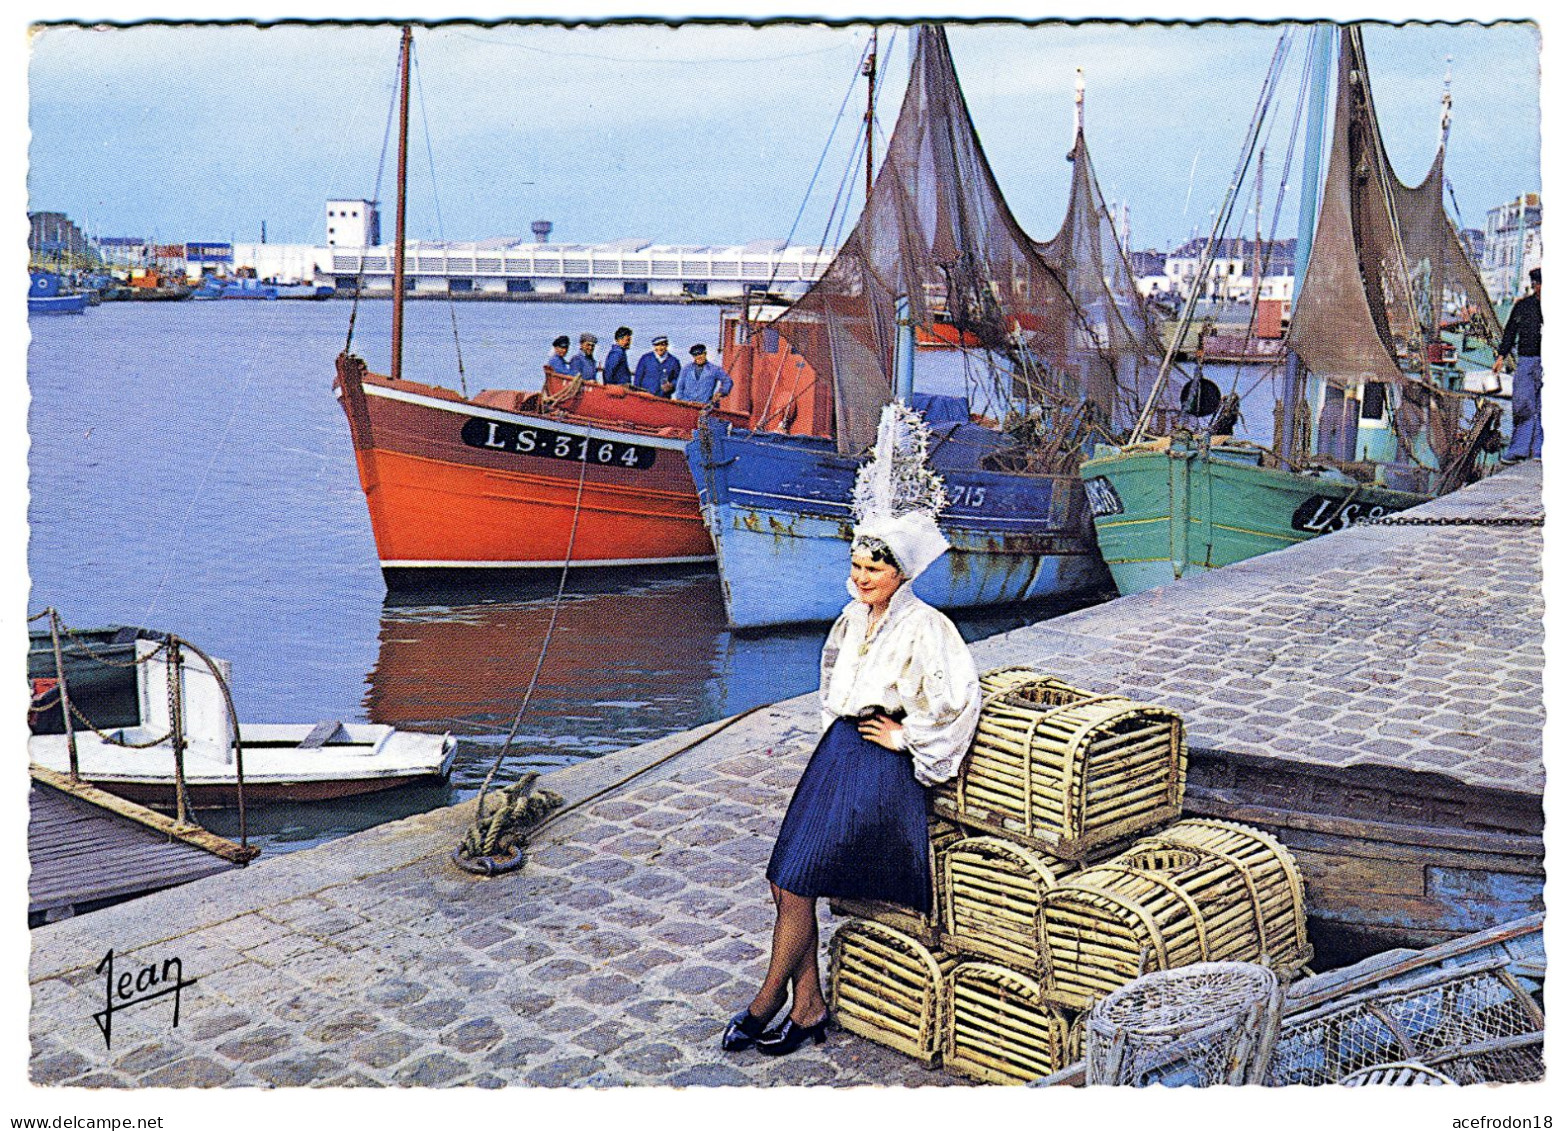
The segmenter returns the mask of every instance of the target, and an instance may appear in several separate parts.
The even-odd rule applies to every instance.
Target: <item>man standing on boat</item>
[[[608,353],[603,367],[602,380],[604,384],[630,385],[634,383],[634,377],[626,354],[632,342],[632,332],[630,328],[622,326],[615,331],[614,342]]]
[[[1541,456],[1543,437],[1541,415],[1541,395],[1543,376],[1541,361],[1542,313],[1540,296],[1542,275],[1541,267],[1530,270],[1531,292],[1516,302],[1509,315],[1496,356],[1493,371],[1500,372],[1508,356],[1515,356],[1512,403],[1513,428],[1511,440],[1499,462],[1510,465]]]
[[[571,342],[567,335],[561,335],[553,341],[553,351],[544,363],[545,382],[548,377],[553,377],[561,381],[569,381],[576,373],[571,361],[566,357]]]
[[[667,336],[658,336],[652,340],[653,350],[641,356],[636,366],[634,384],[641,389],[663,397],[672,397],[680,370],[680,362],[669,353]]]
[[[594,351],[597,340],[596,336],[588,332],[580,335],[579,342],[580,350],[570,363],[574,372],[586,381],[596,381],[598,377],[599,367],[594,355]]]
[[[731,392],[733,386],[731,378],[719,365],[707,362],[707,350],[704,344],[696,344],[690,348],[691,363],[679,372],[673,396],[677,400],[688,401],[715,406],[721,398]]]

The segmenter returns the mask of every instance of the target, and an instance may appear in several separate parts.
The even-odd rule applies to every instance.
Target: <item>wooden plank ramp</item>
[[[195,826],[186,825],[84,783],[35,765],[30,768],[28,847],[30,862],[28,920],[34,926],[244,866],[259,850],[241,846]]]

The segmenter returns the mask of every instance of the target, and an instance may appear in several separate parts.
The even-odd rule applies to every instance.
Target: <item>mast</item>
[[[872,189],[874,170],[874,120],[875,88],[877,73],[877,26],[873,30],[868,54],[864,63],[862,73],[867,77],[867,108],[865,114],[866,156],[865,189],[865,200]]]
[[[1255,241],[1253,251],[1253,280],[1251,298],[1251,307],[1256,313],[1259,306],[1261,285],[1263,228],[1262,223],[1263,180],[1264,166],[1264,149],[1258,153],[1255,188]]]
[[[1298,232],[1294,262],[1292,304],[1295,311],[1311,254],[1320,196],[1320,170],[1324,148],[1325,111],[1328,100],[1329,67],[1335,27],[1330,24],[1315,24],[1310,33],[1309,105],[1299,206]],[[1289,463],[1294,455],[1297,412],[1302,390],[1302,367],[1295,353],[1289,351],[1282,395],[1282,428],[1277,449],[1283,463]]]
[[[401,39],[400,84],[396,224],[394,253],[392,325],[391,334],[391,380],[400,380],[402,359],[405,264],[408,125],[410,98],[410,59],[412,39],[411,26],[404,26]]]

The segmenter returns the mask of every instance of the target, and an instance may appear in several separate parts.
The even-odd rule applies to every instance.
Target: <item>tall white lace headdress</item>
[[[900,569],[909,580],[919,575],[950,547],[935,521],[948,502],[942,479],[927,466],[929,429],[921,416],[898,400],[883,408],[873,455],[859,470],[853,491],[854,547],[863,539],[876,539],[888,546]]]

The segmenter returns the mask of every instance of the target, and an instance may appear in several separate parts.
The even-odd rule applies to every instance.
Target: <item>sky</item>
[[[837,200],[867,96],[858,71],[870,25],[578,26],[518,24],[441,26],[417,31],[409,189],[409,236],[460,240],[529,235],[532,220],[551,219],[556,242],[594,243],[630,236],[672,243],[735,243],[788,236],[805,245],[836,243],[862,199]],[[325,199],[375,197],[396,69],[397,27],[381,26],[196,26],[44,27],[33,32],[28,70],[28,206],[67,213],[93,235],[257,242],[323,244]],[[1132,246],[1165,248],[1207,228],[1232,172],[1280,31],[1275,25],[987,24],[952,26],[950,49],[987,156],[1018,220],[1037,239],[1056,231],[1067,194],[1075,67],[1085,74],[1087,136],[1105,196],[1129,204]],[[1387,145],[1402,181],[1420,182],[1434,153],[1446,66],[1453,73],[1454,119],[1447,170],[1465,224],[1480,227],[1487,209],[1539,186],[1539,33],[1534,24],[1370,26],[1364,38]],[[887,26],[879,34],[883,73],[876,147],[882,155],[908,73],[910,29]],[[1286,151],[1305,44],[1299,36],[1281,85],[1266,171],[1268,215]],[[378,196],[392,200],[393,145]],[[1296,234],[1290,212],[1279,234]],[[1289,192],[1295,202],[1300,155]]]

